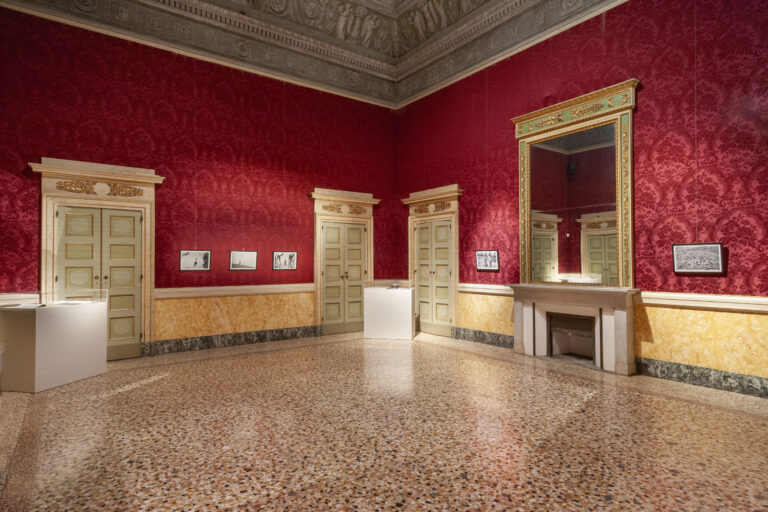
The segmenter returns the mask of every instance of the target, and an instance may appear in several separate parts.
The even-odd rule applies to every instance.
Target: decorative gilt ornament
[[[321,207],[323,210],[335,213],[341,214],[342,212],[342,205],[340,204],[323,204]]]
[[[77,181],[60,181],[56,183],[56,188],[59,190],[66,191],[74,193],[82,193],[96,195],[94,188],[96,183],[92,181],[87,181],[79,180]]]
[[[139,196],[143,195],[143,190],[139,188],[128,185],[115,183],[108,183],[110,190],[107,196],[117,196],[130,197]]]
[[[572,114],[572,118],[577,118],[589,114],[596,112],[603,108],[603,104],[599,103],[594,103],[594,104],[580,108],[574,110]]]
[[[436,212],[443,211],[449,209],[451,205],[450,202],[446,201],[442,201],[434,204],[434,211]]]
[[[429,213],[429,205],[427,204],[420,204],[422,205],[415,206],[414,209],[414,213],[417,214],[424,214]]]
[[[357,215],[366,213],[366,209],[360,205],[352,204],[348,206],[348,210],[350,214],[355,214]]]

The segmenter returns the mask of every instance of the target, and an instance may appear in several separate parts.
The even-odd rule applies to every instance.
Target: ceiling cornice
[[[569,27],[628,0],[428,0],[355,0],[358,5],[338,0],[292,0],[304,11],[288,13],[286,0],[0,0],[2,6],[191,56],[391,108],[398,108]],[[411,40],[412,47],[399,56],[387,42],[396,36]],[[341,16],[354,8],[358,9],[352,22]],[[414,25],[420,25],[425,37],[419,38]],[[382,16],[381,11],[396,17]],[[278,14],[284,17],[275,23]]]

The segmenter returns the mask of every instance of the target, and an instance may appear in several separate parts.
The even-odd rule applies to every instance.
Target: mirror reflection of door
[[[363,330],[363,296],[364,284],[367,274],[365,252],[365,242],[366,230],[364,224],[322,222],[322,243],[323,315],[323,334],[334,334],[346,332],[354,332]]]
[[[532,281],[584,282],[610,284],[617,284],[618,254],[616,246],[616,132],[614,122],[600,126],[549,138],[530,145],[531,259]],[[549,250],[541,230],[537,230],[536,215],[562,218],[554,233],[556,251],[552,251],[552,264],[546,267]],[[599,214],[612,217],[601,232],[591,234],[602,238],[582,237],[583,220]]]
[[[548,214],[537,211],[531,211],[532,234],[531,255],[532,281],[556,281],[559,273],[558,228],[563,219],[556,215]]]
[[[54,301],[67,300],[91,300],[98,294],[93,290],[106,289],[108,293],[108,325],[107,360],[140,356],[141,338],[141,308],[142,300],[141,279],[141,253],[142,225],[140,212],[129,210],[70,207],[60,206],[56,212],[56,248],[54,254]]]
[[[452,246],[451,221],[447,220],[420,222],[415,224],[415,251],[414,260],[416,264],[414,268],[417,291],[416,311],[417,317],[417,330],[443,336],[450,336],[451,328],[451,299],[452,295],[451,264]]]

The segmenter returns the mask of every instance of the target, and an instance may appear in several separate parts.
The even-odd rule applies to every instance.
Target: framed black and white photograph
[[[297,270],[297,252],[281,251],[274,251],[273,254],[273,270]]]
[[[499,267],[498,250],[477,250],[476,253],[476,266],[478,271],[498,271]]]
[[[180,271],[206,271],[210,270],[211,260],[211,251],[191,250],[180,250]]]
[[[697,244],[673,244],[673,260],[675,273],[714,274],[721,274],[724,272],[722,243],[701,243]]]
[[[230,251],[230,261],[229,270],[257,270],[257,251]]]

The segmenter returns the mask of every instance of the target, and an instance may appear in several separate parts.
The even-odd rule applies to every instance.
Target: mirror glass
[[[616,207],[617,188],[616,183],[616,123],[611,123],[540,141],[530,145],[531,281],[587,283],[613,285],[618,284],[618,265]]]

